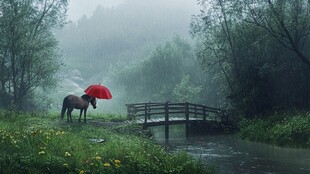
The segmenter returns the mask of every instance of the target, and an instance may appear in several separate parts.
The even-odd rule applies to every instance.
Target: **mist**
[[[68,19],[73,22],[75,22],[85,15],[87,17],[91,17],[93,12],[99,4],[100,5],[104,7],[111,8],[118,6],[124,2],[124,0],[86,0],[88,1],[82,0],[69,0],[68,13]]]
[[[78,1],[70,1],[68,15],[71,22],[62,29],[55,32],[61,48],[64,54],[63,61],[65,65],[60,74],[61,81],[60,86],[55,92],[53,100],[53,109],[59,110],[62,100],[61,96],[65,96],[69,94],[80,95],[84,94],[84,90],[91,84],[101,84],[109,88],[113,96],[112,100],[98,100],[98,107],[95,112],[104,112],[123,113],[126,109],[124,104],[128,102],[134,102],[149,101],[155,98],[145,97],[139,97],[136,99],[128,99],[126,88],[128,88],[128,84],[121,85],[119,80],[121,72],[127,74],[149,58],[154,51],[160,46],[172,41],[176,37],[180,38],[191,45],[193,42],[190,37],[189,32],[190,28],[189,26],[192,16],[199,12],[199,7],[195,0],[190,1],[186,0],[161,0],[157,1],[147,0],[143,1],[135,0],[111,1],[94,1],[86,4]],[[182,77],[177,77],[175,83],[179,82]],[[195,59],[190,55],[189,59]],[[145,84],[134,84],[140,86]],[[166,84],[156,84],[162,86]]]

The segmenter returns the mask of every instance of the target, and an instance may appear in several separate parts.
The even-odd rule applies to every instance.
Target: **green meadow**
[[[133,173],[156,173],[160,174],[167,173],[216,173],[216,168],[204,164],[199,160],[183,152],[171,154],[166,152],[162,147],[155,142],[147,131],[141,130],[140,126],[126,122],[124,123],[125,117],[120,115],[97,115],[91,116],[86,124],[77,122],[77,117],[74,117],[73,123],[68,123],[64,120],[60,120],[58,114],[40,114],[22,113],[2,110],[0,113],[0,173],[4,174],[9,173],[77,173],[81,174],[86,173],[124,173],[128,174]]]

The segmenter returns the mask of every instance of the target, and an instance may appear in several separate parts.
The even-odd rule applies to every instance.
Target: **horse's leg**
[[[69,122],[70,112],[70,108],[67,108],[67,122]]]
[[[81,118],[83,110],[84,109],[80,109],[80,111],[79,122],[81,122]]]
[[[64,104],[61,111],[61,115],[60,118],[63,119],[67,108]]]
[[[70,122],[68,121],[72,122],[72,114],[73,108],[68,108],[67,115],[67,122]]]
[[[88,108],[84,109],[84,123],[86,123],[86,115],[87,109]]]

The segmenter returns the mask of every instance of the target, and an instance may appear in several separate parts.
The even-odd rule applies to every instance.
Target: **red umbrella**
[[[110,93],[109,89],[104,86],[101,86],[100,84],[98,85],[90,85],[85,91],[85,92],[87,95],[101,99],[111,99],[112,97],[111,93]]]

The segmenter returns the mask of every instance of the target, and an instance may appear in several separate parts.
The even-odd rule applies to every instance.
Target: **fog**
[[[64,55],[63,60],[65,65],[60,74],[61,81],[60,86],[55,92],[53,100],[53,109],[59,110],[63,97],[69,94],[80,95],[84,94],[84,90],[91,84],[101,84],[109,88],[113,96],[112,100],[98,100],[98,108],[95,112],[106,112],[121,113],[125,111],[125,103],[130,102],[141,102],[159,99],[150,97],[132,99],[128,99],[126,92],[126,86],[121,86],[118,80],[121,72],[134,69],[150,57],[157,47],[164,45],[177,37],[189,43],[193,43],[189,34],[190,27],[189,27],[192,16],[199,13],[199,7],[195,0],[160,0],[156,1],[150,0],[121,0],[117,1],[107,0],[103,1],[95,0],[90,1],[74,0],[69,1],[68,17],[71,22],[62,29],[56,32],[56,36],[59,41],[61,49]],[[176,78],[180,81],[181,76]],[[162,86],[166,84],[156,84]]]
[[[116,7],[122,3],[123,3],[123,0],[81,0],[69,0],[68,12],[68,18],[70,21],[75,22],[77,21],[84,15],[88,17],[91,17],[92,14],[98,5],[100,5],[104,7],[111,8]]]

